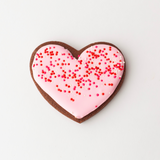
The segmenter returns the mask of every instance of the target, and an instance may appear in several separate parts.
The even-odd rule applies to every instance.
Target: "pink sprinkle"
[[[71,72],[71,70],[68,71]]]
[[[96,89],[98,86],[99,85],[96,85]]]
[[[66,81],[64,78],[63,81]]]
[[[98,96],[99,96],[99,94],[95,94]]]
[[[40,75],[37,76],[40,77]]]
[[[66,90],[63,91],[66,92]]]
[[[110,77],[109,73],[108,76],[109,77]]]
[[[62,69],[62,67],[59,68]]]
[[[52,76],[48,77],[51,78],[52,78]]]
[[[103,82],[103,80],[100,81]]]
[[[116,78],[116,76],[113,77]]]
[[[121,77],[118,78],[121,79]]]
[[[60,77],[60,75],[57,76]]]
[[[98,48],[98,46],[95,46],[95,48]]]
[[[91,86],[91,83],[89,83],[89,86]]]
[[[90,90],[90,88],[87,89]]]
[[[91,97],[91,95],[88,96]]]
[[[80,57],[80,55],[77,56]]]
[[[60,58],[57,59],[60,60]]]
[[[39,60],[37,58],[34,60]]]
[[[55,65],[52,66],[55,67]]]
[[[95,84],[95,82],[92,83]]]
[[[85,86],[85,83],[81,84],[84,86]]]
[[[46,67],[48,70],[49,72],[50,70],[50,69],[47,65]]]
[[[97,104],[95,107],[97,108]]]

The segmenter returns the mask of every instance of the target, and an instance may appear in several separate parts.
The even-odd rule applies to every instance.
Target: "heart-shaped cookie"
[[[91,44],[78,51],[70,46],[64,43],[55,41],[51,41],[42,44],[35,49],[31,57],[30,64],[30,69],[32,78],[38,89],[45,99],[55,108],[63,114],[75,121],[80,123],[86,120],[98,112],[105,107],[108,102],[112,99],[119,89],[123,81],[124,77],[125,69],[125,65],[124,58],[120,50],[114,45],[109,43],[103,42],[99,42]]]

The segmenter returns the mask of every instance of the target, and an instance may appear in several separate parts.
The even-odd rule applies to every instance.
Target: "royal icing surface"
[[[33,74],[34,79],[45,92],[51,97],[62,107],[77,118],[80,119],[87,115],[99,107],[103,103],[112,95],[119,83],[123,74],[124,68],[124,60],[123,56],[118,49],[112,46],[104,44],[100,44],[94,45],[88,48],[79,56],[78,60],[74,58],[70,52],[62,46],[52,44],[41,47],[37,52],[34,58],[32,66]]]

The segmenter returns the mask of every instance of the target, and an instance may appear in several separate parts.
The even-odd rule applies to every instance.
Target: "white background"
[[[160,155],[160,68],[160,0],[54,0],[0,0],[0,159],[3,160],[160,160]],[[31,78],[29,70],[29,65],[30,57],[34,49],[41,43],[52,40],[65,42],[78,50],[87,45],[94,42],[101,41],[111,42],[120,48],[125,56],[127,67],[125,80],[121,89],[112,101],[99,113],[84,123],[79,124],[63,116],[47,103],[38,91]]]

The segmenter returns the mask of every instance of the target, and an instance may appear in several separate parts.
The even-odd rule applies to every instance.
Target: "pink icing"
[[[57,103],[74,116],[79,119],[84,117],[96,109],[110,97],[118,85],[120,81],[123,74],[124,68],[124,60],[123,56],[117,48],[108,45],[102,44],[94,45],[88,48],[79,56],[78,60],[74,58],[68,50],[63,47],[59,45],[54,45],[53,44],[44,46],[38,50],[36,55],[35,55],[32,67],[33,72],[33,76],[35,80],[44,91],[54,99]]]

